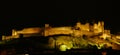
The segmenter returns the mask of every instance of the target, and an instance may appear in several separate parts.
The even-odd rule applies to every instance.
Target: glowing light
[[[66,51],[67,47],[66,45],[61,45],[60,47],[60,51]]]

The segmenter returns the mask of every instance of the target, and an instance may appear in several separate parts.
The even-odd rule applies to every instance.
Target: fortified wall
[[[45,24],[45,27],[39,28],[41,27],[37,27],[25,28],[21,30],[17,30],[13,29],[12,31],[12,35],[10,36],[4,36],[3,34],[2,39],[3,40],[5,40],[15,38],[20,38],[19,35],[22,34],[25,36],[23,37],[29,37],[33,35],[38,35],[48,37],[46,36],[61,34],[74,35],[72,36],[79,37],[85,35],[89,36],[96,35],[101,33],[104,35],[100,37],[106,39],[105,35],[106,36],[110,36],[110,30],[104,30],[104,22],[102,21],[97,22],[99,23],[95,23],[92,25],[88,24],[90,23],[82,24],[80,23],[82,22],[77,22],[74,27],[70,26],[72,27],[68,26],[58,27],[52,27],[48,24]]]

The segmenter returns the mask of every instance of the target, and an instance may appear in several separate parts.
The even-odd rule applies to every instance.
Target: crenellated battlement
[[[17,30],[13,29],[12,31],[12,35],[11,38],[19,38],[19,35],[22,34],[25,36],[23,37],[28,37],[33,35],[37,35],[35,34],[42,36],[56,35],[61,34],[65,34],[72,35],[77,37],[85,35],[89,36],[96,35],[100,33],[105,33],[110,35],[110,30],[104,30],[104,23],[102,20],[101,22],[99,21],[98,23],[94,23],[93,25],[88,24],[90,23],[82,24],[80,23],[82,22],[77,22],[74,27],[70,26],[72,27],[68,26],[58,27],[53,27],[48,24],[45,24],[45,27],[39,28],[41,27],[37,27],[25,28],[21,30]],[[3,40],[10,39],[7,37],[3,36],[2,39]]]

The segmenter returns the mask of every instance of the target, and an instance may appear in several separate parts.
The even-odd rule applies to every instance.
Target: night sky
[[[78,21],[80,21],[84,23],[87,22],[92,22],[93,20],[97,21],[102,20],[105,22],[105,27],[109,29],[110,29],[115,32],[120,31],[119,21],[118,18],[120,18],[119,16],[116,16],[112,13],[114,12],[113,7],[112,0],[106,1],[95,1],[97,0],[93,1],[92,0],[86,1],[87,0],[81,1],[66,1],[59,0],[55,1],[44,1],[29,3],[28,1],[27,4],[23,2],[22,4],[20,3],[15,3],[13,4],[9,3],[9,5],[5,5],[3,8],[2,13],[2,15],[0,15],[0,31],[1,35],[3,34],[10,33],[12,28],[17,29],[21,29],[25,27],[38,27],[36,26],[40,27],[44,26],[45,23],[49,23],[50,25],[57,26],[68,25],[72,25],[76,23]],[[116,25],[117,24],[119,25]]]

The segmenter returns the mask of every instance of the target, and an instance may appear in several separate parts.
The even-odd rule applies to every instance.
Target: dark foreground
[[[79,50],[81,49],[71,50],[65,51],[63,52],[55,50],[43,50],[45,51],[41,50],[27,50],[29,51],[25,50],[20,50],[11,49],[7,50],[2,50],[0,51],[0,55],[42,55],[40,54],[44,55],[42,54],[56,55],[104,55],[102,54],[111,55],[120,55],[120,51],[118,50]]]

